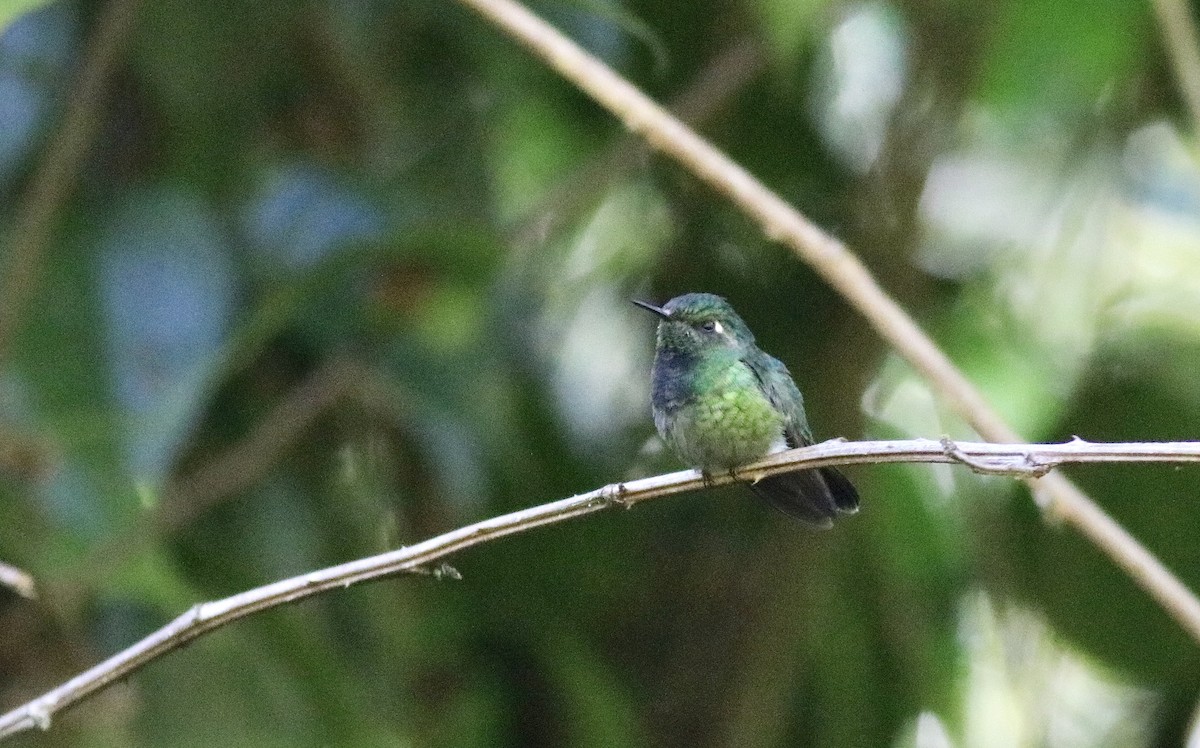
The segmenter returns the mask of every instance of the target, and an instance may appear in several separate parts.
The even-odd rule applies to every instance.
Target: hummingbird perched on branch
[[[705,472],[728,471],[772,453],[813,443],[801,394],[783,363],[757,348],[752,332],[724,298],[708,293],[689,293],[673,298],[661,307],[637,300],[633,303],[659,316],[651,392],[654,420],[659,434],[683,460]],[[753,491],[777,509],[816,528],[829,528],[837,515],[857,512],[860,498],[852,484],[835,469],[826,467],[768,477],[749,484]]]

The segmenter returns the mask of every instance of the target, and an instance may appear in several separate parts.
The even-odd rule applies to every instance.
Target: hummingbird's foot
[[[702,486],[706,489],[710,489],[717,486],[717,479],[714,474],[702,469],[697,468],[701,474]],[[726,468],[723,472],[729,479],[732,483],[745,482],[748,480],[741,476],[736,472],[736,468]],[[752,483],[757,481],[749,481]]]
[[[742,483],[751,486],[759,482],[756,478],[748,477],[745,475],[739,475],[735,468],[731,467],[725,474],[735,483]]]

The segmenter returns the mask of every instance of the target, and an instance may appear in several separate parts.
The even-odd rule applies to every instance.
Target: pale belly
[[[678,411],[669,429],[672,446],[685,461],[706,471],[725,470],[759,459],[772,452],[786,448],[781,418],[757,386],[746,386],[734,372]]]

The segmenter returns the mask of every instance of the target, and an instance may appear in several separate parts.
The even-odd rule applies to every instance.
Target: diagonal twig
[[[263,479],[316,421],[368,379],[372,373],[350,360],[335,358],[325,362],[287,393],[254,426],[248,434],[192,472],[170,482],[163,491],[163,499],[153,511],[141,517],[115,538],[98,546],[80,566],[91,578],[104,577],[158,540],[185,527],[217,506],[244,493]]]
[[[458,0],[504,31],[615,115],[624,125],[730,200],[760,225],[766,236],[789,247],[864,316],[874,329],[929,382],[932,388],[984,438],[998,442],[1023,442],[1019,434],[995,411],[978,390],[896,301],[888,295],[856,256],[731,159],[581,47],[514,0]],[[1034,493],[1045,512],[1076,528],[1146,590],[1196,641],[1200,643],[1200,600],[1138,541],[1065,477],[1055,474],[1040,480]]]
[[[32,576],[23,570],[4,562],[0,562],[0,586],[7,587],[23,597],[34,600],[37,596],[36,586]]]
[[[510,241],[517,252],[524,252],[578,216],[590,202],[619,176],[633,168],[645,155],[647,148],[644,141],[627,134],[550,190],[510,233]],[[680,120],[694,126],[712,117],[763,70],[766,64],[766,54],[757,42],[743,38],[720,53],[677,99],[671,102],[671,109]]]
[[[26,307],[35,294],[42,264],[49,247],[58,214],[70,196],[102,117],[105,92],[135,21],[140,0],[111,0],[104,8],[83,58],[79,78],[67,101],[62,122],[46,149],[44,160],[36,171],[16,212],[16,216],[8,237],[8,261],[0,287],[0,363],[9,354],[14,336],[20,328]]]
[[[1064,444],[1005,444],[952,442],[920,439],[908,441],[829,442],[776,454],[737,471],[737,477],[719,473],[708,478],[690,470],[609,485],[575,496],[484,520],[407,547],[272,583],[220,600],[198,604],[149,636],[35,699],[0,717],[0,739],[34,728],[48,729],[55,715],[200,636],[252,614],[333,590],[402,573],[422,573],[438,579],[461,579],[455,568],[440,562],[444,557],[476,545],[617,506],[631,507],[639,503],[713,485],[719,485],[816,467],[857,463],[929,462],[966,464],[984,472],[1027,476],[1063,463],[1126,462],[1200,462],[1200,442],[1094,444],[1077,439]]]
[[[1200,133],[1200,39],[1188,4],[1182,0],[1151,0],[1164,38],[1164,43],[1180,89],[1192,119],[1193,130]]]

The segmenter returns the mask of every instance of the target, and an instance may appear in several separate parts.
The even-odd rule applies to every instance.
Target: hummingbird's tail
[[[859,496],[853,485],[837,470],[827,467],[774,476],[749,484],[752,490],[776,509],[813,527],[823,529],[831,527],[834,518],[840,514],[853,514],[859,510]]]

